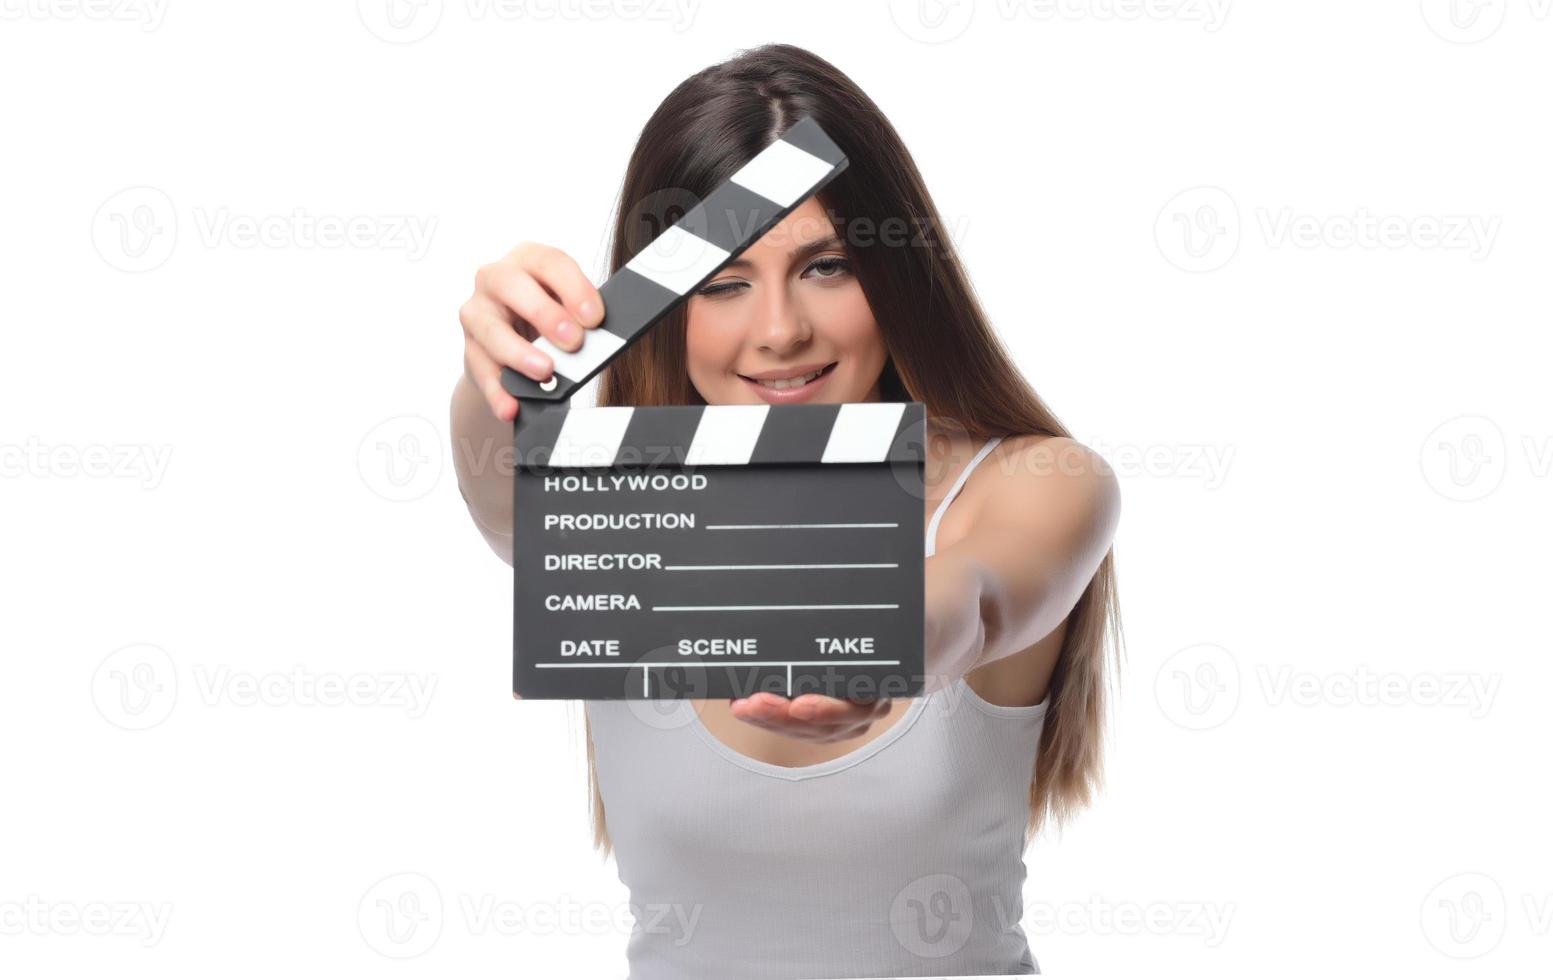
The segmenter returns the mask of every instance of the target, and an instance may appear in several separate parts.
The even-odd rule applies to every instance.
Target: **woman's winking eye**
[[[803,275],[807,277],[810,272],[819,270],[824,273],[813,277],[822,281],[843,278],[850,270],[850,261],[843,255],[830,254],[818,256],[805,267]],[[749,283],[736,279],[726,279],[708,284],[696,292],[698,296],[712,297],[727,296],[737,292]]]

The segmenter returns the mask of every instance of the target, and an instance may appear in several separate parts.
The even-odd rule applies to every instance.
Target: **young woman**
[[[813,695],[677,702],[657,717],[630,701],[586,701],[595,842],[606,856],[613,849],[637,919],[628,947],[632,980],[1010,974],[1038,972],[1020,926],[1024,851],[1034,832],[1085,805],[1098,783],[1110,660],[1119,647],[1110,542],[1119,511],[1117,480],[1100,458],[1074,441],[1013,367],[979,307],[910,156],[878,107],[838,69],[801,48],[760,47],[687,78],[658,108],[641,133],[624,179],[610,265],[617,270],[697,197],[705,195],[801,116],[812,115],[850,158],[849,168],[717,275],[601,375],[599,405],[737,404],[922,400],[930,417],[925,509],[927,693],[923,698],[858,702]],[[475,294],[461,307],[466,367],[452,402],[454,440],[506,446],[518,405],[498,384],[502,364],[543,381],[553,366],[530,342],[540,334],[570,351],[603,315],[602,298],[572,259],[553,248],[527,243],[477,273]],[[511,564],[511,473],[471,471],[480,454],[455,451],[461,491],[489,544]]]

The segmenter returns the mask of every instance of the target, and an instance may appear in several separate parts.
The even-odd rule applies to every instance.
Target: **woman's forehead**
[[[835,237],[835,228],[824,208],[816,197],[810,197],[751,245],[746,253],[752,258],[786,259],[789,254],[815,242]]]

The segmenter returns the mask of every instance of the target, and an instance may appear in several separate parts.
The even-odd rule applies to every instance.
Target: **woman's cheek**
[[[708,385],[714,387],[721,383],[722,376],[733,370],[737,346],[728,341],[728,332],[718,330],[712,314],[708,311],[693,311],[687,326],[687,362],[692,381],[699,386]]]
[[[839,344],[860,370],[872,371],[882,367],[887,354],[881,333],[873,319],[871,312],[865,304],[860,311],[853,311],[853,315],[846,322],[850,325],[839,338]]]
[[[839,344],[855,355],[865,354],[872,346],[880,345],[877,326],[860,285],[854,281],[846,286],[832,289],[829,295],[822,300],[823,321],[835,325],[834,333]]]

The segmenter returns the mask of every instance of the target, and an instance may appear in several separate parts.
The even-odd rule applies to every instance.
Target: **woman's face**
[[[888,356],[881,335],[841,242],[819,201],[812,196],[692,295],[687,306],[687,363],[690,380],[707,404],[775,404],[879,401],[879,379]]]

